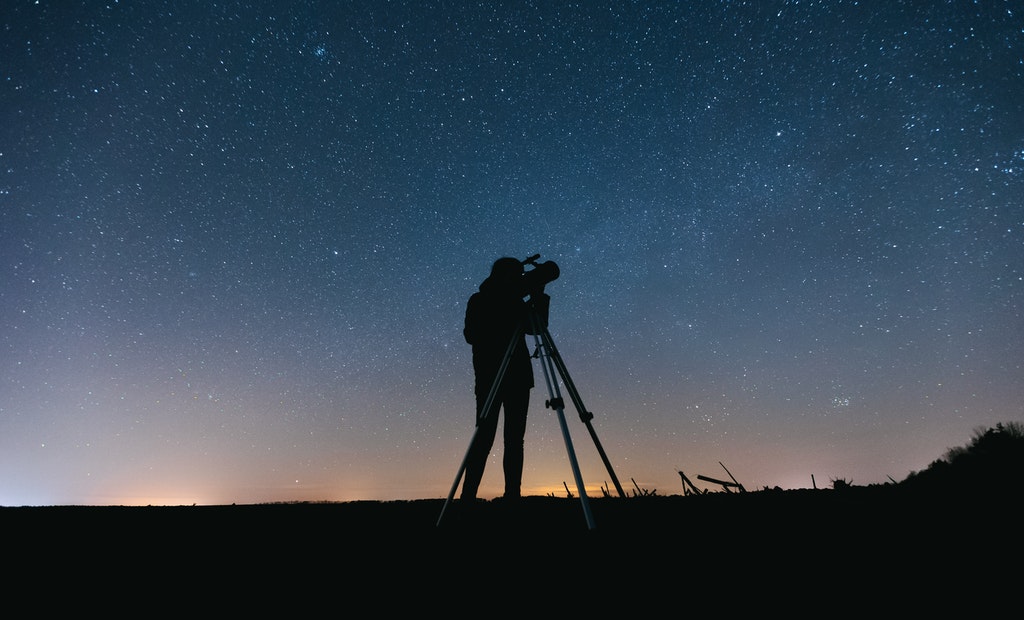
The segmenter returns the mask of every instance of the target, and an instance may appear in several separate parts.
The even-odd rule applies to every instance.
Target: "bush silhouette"
[[[994,428],[976,430],[972,439],[966,446],[949,449],[943,457],[933,462],[927,469],[920,472],[911,472],[901,485],[909,489],[934,491],[941,490],[969,493],[991,493],[1006,492],[1018,489],[1024,480],[1024,425],[1018,422],[998,423]]]

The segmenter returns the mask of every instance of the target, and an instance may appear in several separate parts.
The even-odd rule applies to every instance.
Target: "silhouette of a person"
[[[466,310],[464,332],[465,339],[472,347],[472,358],[475,377],[476,417],[477,432],[468,452],[461,499],[475,499],[496,434],[499,410],[504,410],[503,441],[504,498],[514,499],[520,496],[524,454],[524,443],[530,394],[534,384],[533,370],[525,335],[533,331],[528,323],[528,306],[523,298],[524,267],[522,261],[504,256],[493,263],[490,274],[469,299]],[[489,410],[485,412],[484,407],[513,337],[517,337],[507,367]],[[522,325],[523,331],[516,335]]]

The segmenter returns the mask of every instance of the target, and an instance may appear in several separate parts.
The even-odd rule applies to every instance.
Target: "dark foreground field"
[[[848,612],[855,606],[930,605],[973,601],[974,611],[1015,591],[1021,577],[1020,511],[1008,497],[909,493],[889,484],[879,487],[589,499],[594,528],[590,528],[580,499],[532,497],[512,505],[498,501],[449,505],[438,523],[445,500],[168,507],[78,507],[0,508],[0,522],[8,539],[6,590],[16,596],[45,586],[40,603],[58,606],[69,603],[123,605],[128,598],[144,602],[144,611],[173,611],[184,602],[207,611],[297,612],[332,605],[335,611],[362,604],[375,615],[413,609],[466,615],[502,616],[527,609],[642,612],[668,604],[679,610],[692,605],[779,607],[808,601],[829,600]]]

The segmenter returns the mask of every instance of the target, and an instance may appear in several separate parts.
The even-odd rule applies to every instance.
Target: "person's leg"
[[[500,399],[495,399],[487,416],[480,415],[486,402],[487,394],[477,394],[477,430],[468,452],[464,479],[462,487],[461,499],[475,499],[496,434],[499,411],[501,404]]]
[[[505,486],[504,497],[509,498],[520,498],[522,476],[524,461],[524,443],[530,394],[530,389],[524,389],[505,395],[504,399],[503,448],[503,465],[505,480]]]

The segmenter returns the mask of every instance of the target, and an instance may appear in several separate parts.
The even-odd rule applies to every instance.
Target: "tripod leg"
[[[487,416],[491,409],[508,366],[517,342],[523,336],[524,330],[521,325],[510,341],[499,369],[490,389],[482,412],[482,416]],[[436,524],[439,527],[446,511],[453,498],[465,472],[470,454],[476,441],[480,426],[478,421],[468,449],[462,461]]]
[[[575,386],[547,328],[544,328],[541,334],[549,356],[557,368],[562,379],[579,414],[580,418],[585,424],[603,462],[621,498],[626,496],[591,423],[593,416],[584,406],[581,398]]]
[[[542,343],[540,332],[547,330],[534,329],[535,339],[538,347],[542,352],[542,366],[550,397],[548,404],[557,411],[559,423],[562,433],[587,524],[589,529],[594,530],[595,524],[576,456],[565,419],[563,402],[557,385],[551,360],[550,352]],[[535,320],[534,324],[536,329],[537,325]]]

